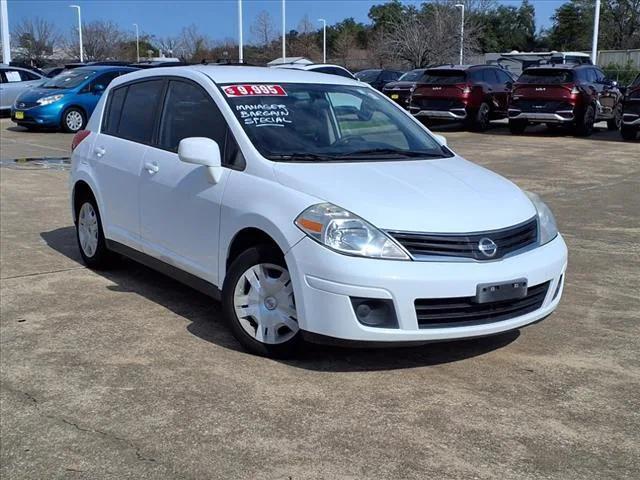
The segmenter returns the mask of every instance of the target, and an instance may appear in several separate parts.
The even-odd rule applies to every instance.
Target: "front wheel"
[[[68,109],[63,113],[62,118],[62,127],[65,132],[70,133],[76,133],[81,130],[85,128],[86,124],[86,117],[83,111],[77,108],[73,107]]]
[[[612,131],[619,130],[621,126],[622,122],[622,105],[618,104],[615,109],[614,116],[613,118],[607,121],[607,126],[608,130]]]
[[[300,335],[292,282],[285,262],[281,252],[274,247],[266,246],[258,246],[245,251],[233,262],[228,272],[223,286],[222,299],[224,315],[236,339],[249,351],[259,355],[278,358],[289,356],[295,352],[300,342]]]
[[[620,131],[621,135],[624,140],[635,140],[637,136],[640,129],[638,127],[628,126],[623,124],[621,127]]]

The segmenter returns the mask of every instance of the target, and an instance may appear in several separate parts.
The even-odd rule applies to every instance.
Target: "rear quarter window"
[[[118,129],[124,102],[127,92],[128,87],[127,86],[115,89],[111,92],[103,120],[102,131],[104,133],[115,135]]]

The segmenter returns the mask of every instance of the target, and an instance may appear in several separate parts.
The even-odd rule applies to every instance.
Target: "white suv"
[[[133,72],[115,80],[100,101],[84,132],[77,134],[72,144],[71,203],[81,254],[88,267],[107,268],[117,251],[221,299],[225,316],[235,336],[251,352],[276,356],[290,353],[304,339],[329,342],[415,343],[489,335],[526,326],[549,315],[559,304],[568,252],[549,209],[536,195],[525,193],[509,181],[454,154],[440,136],[435,136],[387,97],[359,82],[335,76],[290,70],[233,66],[188,66]]]

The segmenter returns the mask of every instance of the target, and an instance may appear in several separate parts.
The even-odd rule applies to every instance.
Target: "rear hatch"
[[[441,70],[427,70],[414,91],[412,97],[412,106],[419,107],[423,109],[436,110],[448,110],[452,108],[464,108],[462,100],[469,92],[469,88],[467,82],[467,76],[465,70],[455,70],[451,69]]]
[[[535,68],[526,70],[519,78],[513,89],[512,96],[512,106],[521,110],[534,112],[547,111],[551,112],[561,109],[572,109],[576,97],[574,91],[575,84],[574,73],[571,69],[547,69]]]

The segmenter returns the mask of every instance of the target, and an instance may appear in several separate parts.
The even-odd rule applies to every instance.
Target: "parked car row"
[[[492,120],[508,118],[511,134],[522,134],[529,125],[544,123],[550,128],[569,126],[580,136],[591,135],[595,122],[606,121],[609,130],[620,130],[624,139],[635,139],[640,125],[640,82],[637,78],[624,94],[615,81],[608,79],[599,67],[587,64],[560,64],[530,67],[517,79],[505,69],[492,65],[448,65],[412,71],[409,80],[390,83],[383,88],[384,93],[427,124],[436,121],[453,121],[462,122],[471,130],[484,131]]]

